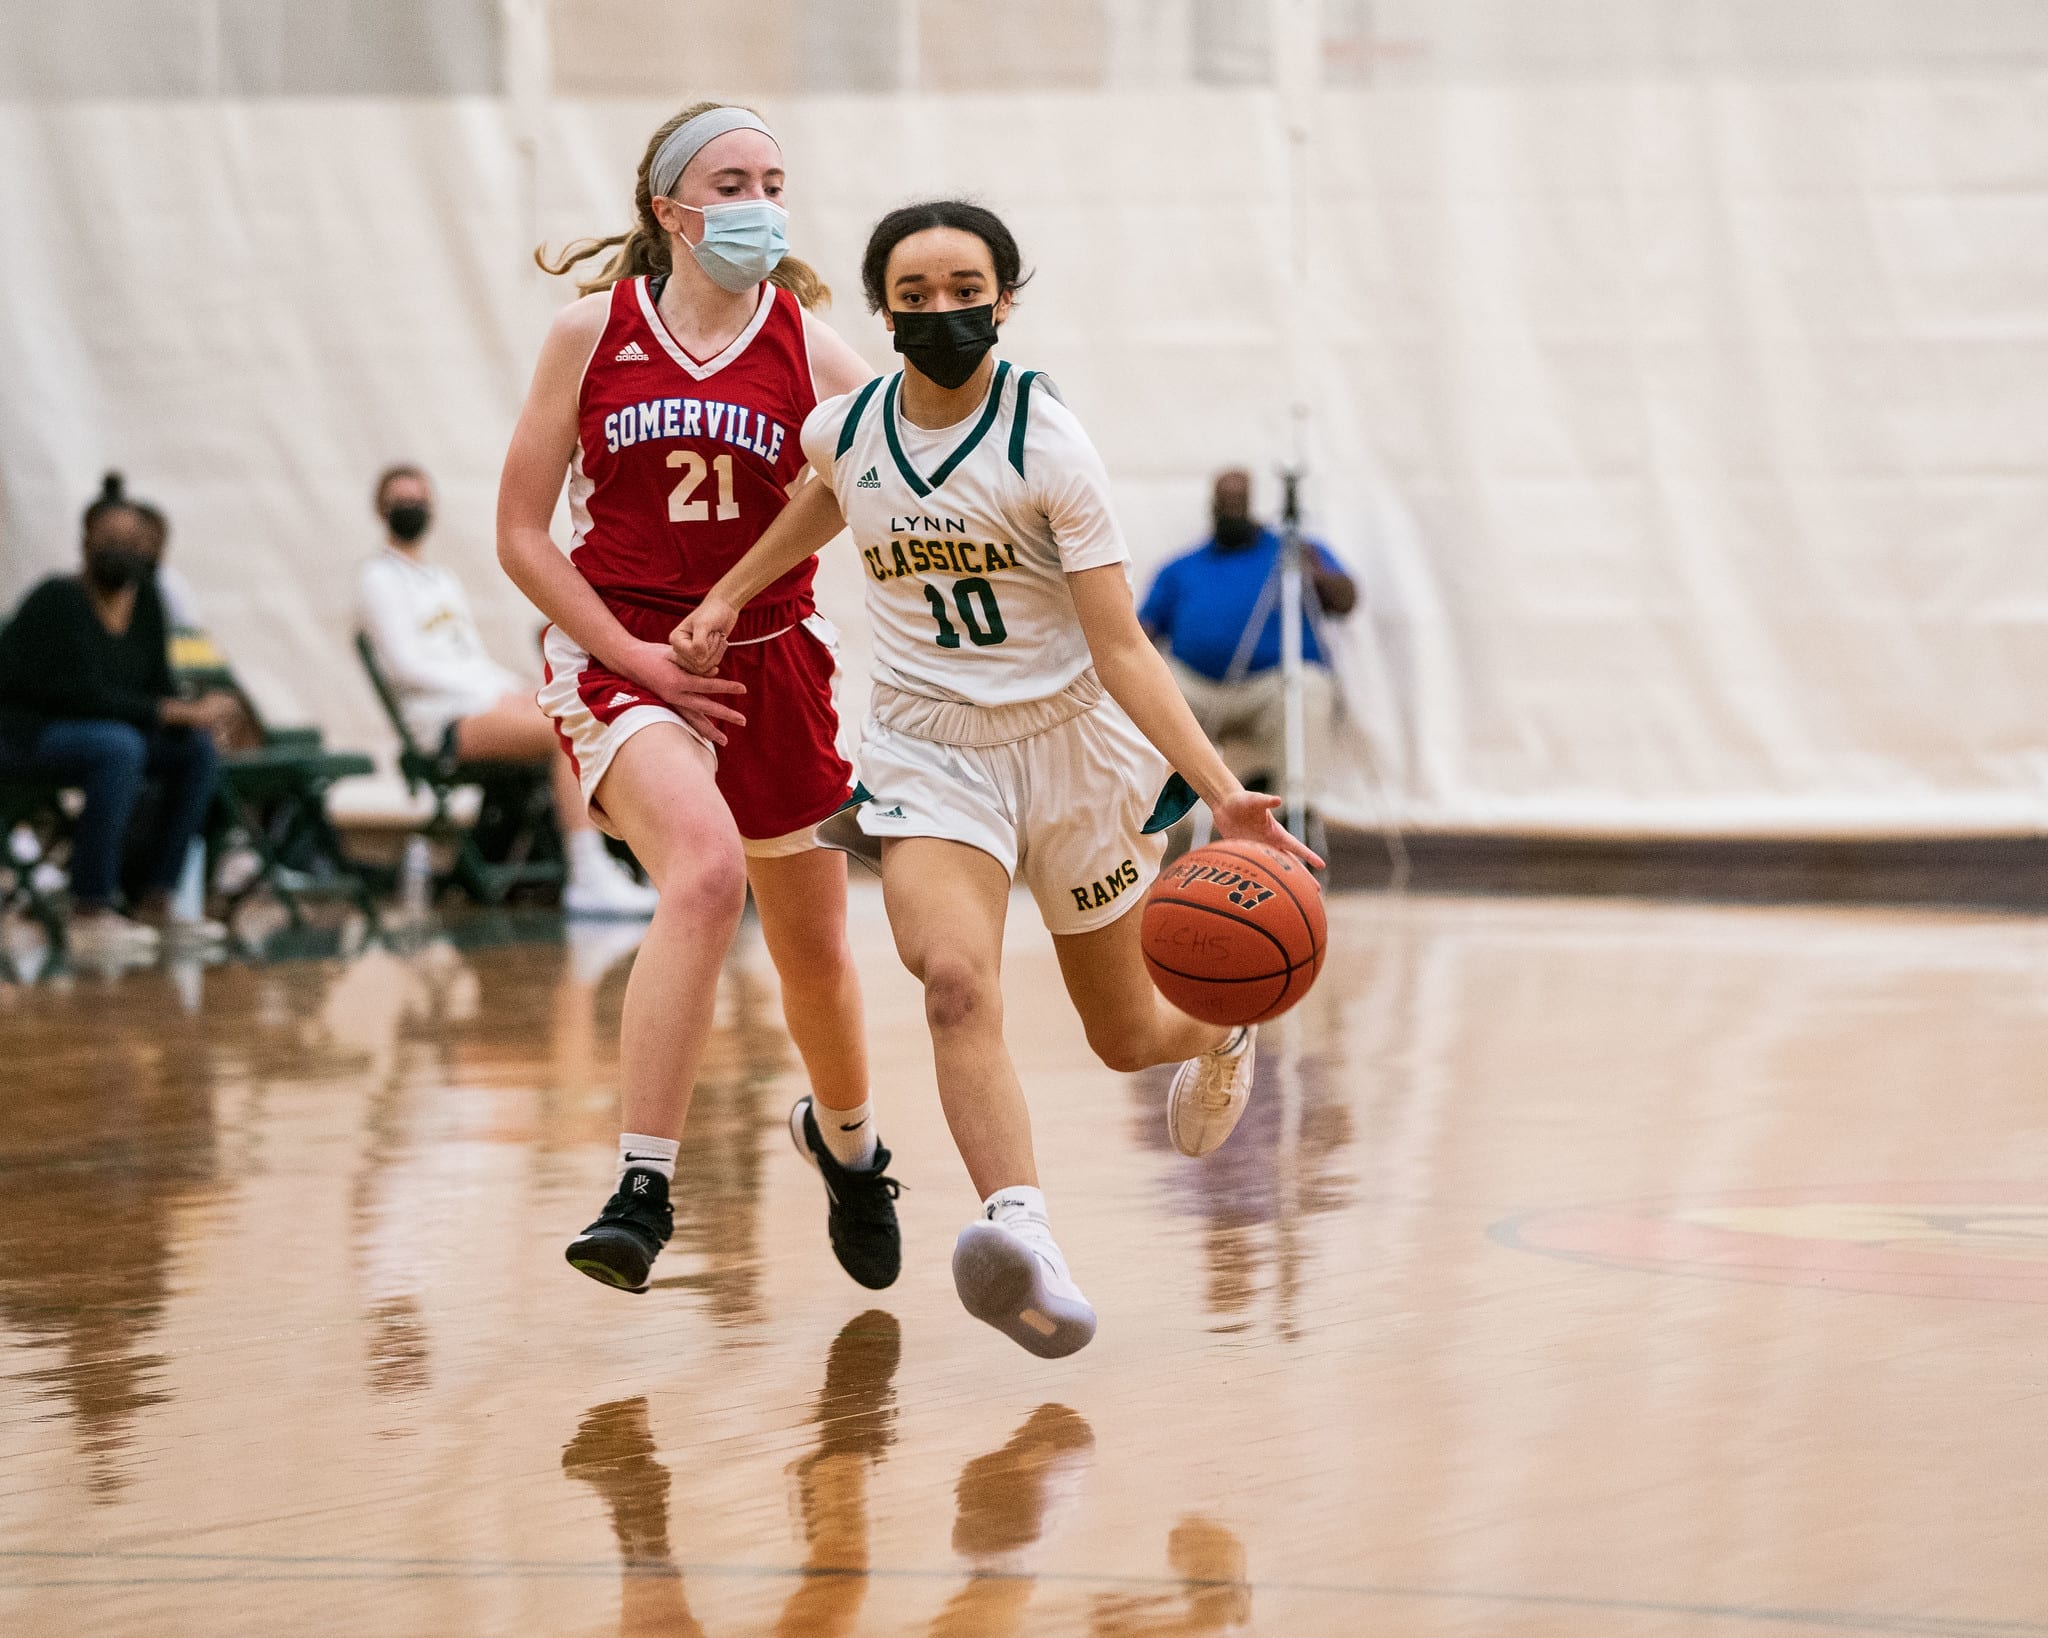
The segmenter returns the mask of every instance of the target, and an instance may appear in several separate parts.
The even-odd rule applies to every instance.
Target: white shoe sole
[[[1013,1234],[993,1224],[976,1222],[965,1226],[958,1238],[951,1263],[957,1291],[966,1310],[1040,1358],[1060,1358],[1076,1352],[1094,1338],[1097,1321],[1092,1307],[1047,1291],[1042,1260]]]
[[[793,1145],[803,1160],[822,1176],[822,1171],[805,1138],[803,1127],[805,1113],[813,1106],[813,1098],[808,1095],[799,1099],[793,1106],[787,1123]]]
[[[1201,1059],[1191,1060],[1177,1072],[1170,1091],[1167,1120],[1170,1141],[1177,1152],[1190,1158],[1202,1158],[1218,1149],[1234,1132],[1248,1106],[1257,1049],[1257,1038],[1255,1032],[1237,1062],[1244,1079],[1243,1093],[1230,1108],[1218,1111],[1200,1110],[1204,1123],[1191,1142],[1183,1142],[1181,1120],[1182,1097],[1200,1077]]]

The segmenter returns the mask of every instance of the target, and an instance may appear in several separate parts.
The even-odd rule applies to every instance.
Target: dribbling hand
[[[668,646],[651,642],[635,642],[627,653],[618,656],[614,668],[674,709],[692,729],[716,746],[728,743],[718,723],[744,726],[747,718],[717,697],[744,694],[744,684],[683,669]]]
[[[669,645],[675,664],[702,677],[713,674],[723,659],[729,634],[737,618],[738,611],[719,597],[707,596],[672,632]]]
[[[1241,790],[1234,795],[1210,806],[1217,835],[1221,838],[1266,844],[1302,860],[1312,869],[1321,870],[1324,866],[1323,860],[1285,830],[1276,816],[1283,800],[1278,796]]]

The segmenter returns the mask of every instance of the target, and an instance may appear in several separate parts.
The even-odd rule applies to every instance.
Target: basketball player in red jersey
[[[830,1238],[844,1268],[870,1289],[891,1284],[901,1264],[894,1192],[870,1108],[860,989],[845,938],[845,856],[817,847],[812,829],[849,798],[851,769],[835,748],[832,635],[812,603],[813,559],[795,567],[749,609],[718,680],[689,675],[670,656],[668,633],[779,515],[806,468],[797,432],[817,401],[860,387],[873,372],[808,309],[828,294],[809,267],[784,255],[784,158],[764,122],[744,108],[700,103],[666,122],[649,141],[636,181],[637,226],[619,238],[575,243],[544,269],[557,274],[609,248],[616,254],[551,325],[503,468],[498,511],[499,559],[548,619],[541,704],[554,720],[596,821],[628,842],[660,890],[660,905],[630,976],[622,1024],[622,1128],[616,1193],[566,1254],[574,1267],[621,1290],[640,1291],[672,1227],[670,1185],[691,1091],[712,1023],[716,979],[751,885],[794,1039],[813,1088],[791,1113],[792,1138],[827,1184]],[[566,471],[574,541],[565,560],[548,531]]]

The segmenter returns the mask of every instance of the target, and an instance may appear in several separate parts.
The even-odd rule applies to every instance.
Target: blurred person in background
[[[220,939],[226,929],[202,919],[174,920],[169,906],[192,840],[199,834],[217,785],[219,763],[211,732],[232,722],[239,709],[230,695],[177,698],[169,663],[165,609],[153,578],[156,526],[112,472],[83,516],[83,573],[50,577],[33,589],[0,634],[0,773],[52,778],[82,790],[85,802],[73,832],[70,865],[73,947],[82,955],[150,954],[168,934],[182,943]],[[138,919],[122,914],[125,853],[128,903]],[[143,805],[144,788],[153,783],[159,799]]]
[[[1277,791],[1285,773],[1285,717],[1278,590],[1255,641],[1247,630],[1269,581],[1277,578],[1282,542],[1278,532],[1259,523],[1251,510],[1251,474],[1240,468],[1220,473],[1214,481],[1211,538],[1161,566],[1140,611],[1141,624],[1165,650],[1177,684],[1232,771],[1250,790]],[[1324,770],[1338,696],[1312,617],[1303,621],[1304,693],[1307,765],[1311,781]],[[1357,584],[1322,543],[1309,541],[1303,573],[1308,596],[1324,618],[1342,618],[1356,608]]]
[[[190,665],[225,673],[228,661],[210,636],[196,590],[185,576],[166,559],[172,530],[166,512],[149,501],[137,499],[133,507],[149,528],[145,552],[151,561],[155,587],[162,603],[169,636],[173,677],[183,694],[194,692],[180,673]],[[235,687],[222,691],[235,707],[231,717],[222,706],[222,720],[211,730],[217,749],[229,754],[261,745],[263,737],[251,704]],[[240,848],[237,860],[245,870],[254,861],[254,854]]]
[[[376,510],[386,532],[385,548],[360,571],[358,617],[396,694],[409,731],[421,750],[460,760],[523,762],[546,768],[570,871],[562,906],[571,915],[651,917],[659,900],[655,888],[637,882],[609,852],[582,799],[578,778],[561,747],[553,724],[536,703],[533,691],[489,655],[461,584],[448,569],[424,561],[423,544],[433,520],[433,491],[426,474],[414,465],[400,463],[381,473],[374,492]]]
[[[163,510],[151,502],[139,500],[134,503],[134,510],[145,522],[148,532],[147,554],[152,560],[157,591],[163,604],[167,626],[171,633],[202,632],[206,628],[196,593],[190,583],[166,558],[171,532],[169,520]]]

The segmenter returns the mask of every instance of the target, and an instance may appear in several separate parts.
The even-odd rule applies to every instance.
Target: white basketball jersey
[[[804,451],[816,471],[830,480],[863,559],[876,680],[911,693],[990,706],[1044,698],[1066,689],[1092,662],[1065,575],[1130,561],[1111,509],[1101,457],[1046,377],[998,362],[986,401],[960,425],[934,431],[915,427],[900,412],[901,374],[819,404],[801,429]]]

